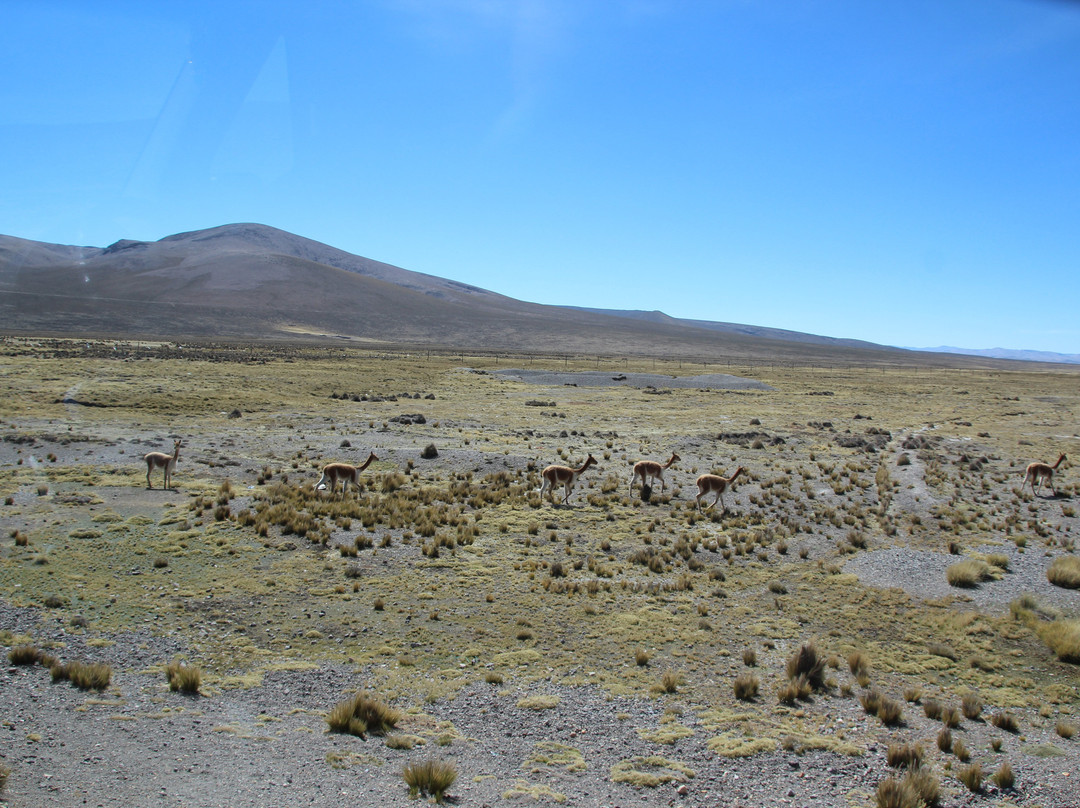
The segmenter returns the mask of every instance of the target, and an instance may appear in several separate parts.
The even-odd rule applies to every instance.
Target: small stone
[[[687,796],[689,792],[688,788],[684,783],[676,788],[676,793],[680,796]]]

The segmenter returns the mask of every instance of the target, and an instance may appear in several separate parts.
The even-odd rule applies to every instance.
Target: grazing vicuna
[[[163,468],[163,489],[170,490],[172,473],[179,458],[179,452],[183,441],[177,438],[174,442],[174,451],[171,455],[163,452],[150,452],[143,456],[147,466],[147,488],[152,490],[151,473],[155,468]]]
[[[1021,487],[1022,491],[1024,486],[1030,483],[1033,495],[1036,495],[1036,481],[1038,484],[1040,490],[1044,481],[1050,485],[1055,497],[1057,496],[1056,490],[1053,484],[1053,476],[1058,467],[1067,457],[1063,452],[1056,462],[1052,465],[1040,462],[1032,462],[1027,466],[1025,480]]]
[[[723,494],[738,476],[746,470],[740,465],[731,476],[726,478],[718,475],[710,474],[703,474],[696,479],[699,492],[696,497],[697,508],[701,511],[701,498],[711,493],[716,493],[713,503],[704,510],[711,510],[719,500],[726,513],[726,505],[723,501]]]
[[[335,492],[338,482],[342,481],[342,498],[348,490],[350,483],[359,490],[359,474],[373,462],[379,459],[372,451],[364,464],[358,467],[343,463],[330,463],[324,467],[322,476],[315,486],[316,490],[327,485],[331,495]]]
[[[539,491],[541,499],[546,491],[549,493],[553,505],[554,503],[554,490],[557,485],[563,485],[565,494],[562,504],[567,504],[577,478],[591,466],[598,463],[590,453],[584,463],[576,469],[570,467],[557,465],[550,465],[542,471],[543,482]]]
[[[633,473],[630,483],[630,492],[631,494],[635,483],[640,476],[642,486],[647,487],[649,478],[660,480],[663,492],[666,488],[666,483],[663,477],[663,471],[667,469],[677,461],[681,459],[677,454],[673,452],[671,458],[664,465],[654,461],[641,460],[634,464]]]

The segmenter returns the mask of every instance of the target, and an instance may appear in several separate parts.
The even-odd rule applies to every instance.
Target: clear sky
[[[308,2],[0,0],[0,233],[56,243],[104,246],[122,238],[147,239],[234,222],[261,222],[371,258],[535,302],[662,311],[674,316],[745,323],[907,346],[1009,347],[1080,354],[1080,4],[1058,0],[317,0]]]

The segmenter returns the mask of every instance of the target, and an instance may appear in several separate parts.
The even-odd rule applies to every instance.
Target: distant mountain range
[[[928,352],[957,354],[1009,360],[1075,364],[1080,364],[1080,354],[1064,354],[1042,351],[999,348],[983,349],[969,349],[945,346],[926,348],[911,348],[907,350]]]
[[[906,350],[864,342],[747,325],[672,318],[660,312],[620,311],[527,303],[474,286],[377,262],[263,224],[234,224],[170,236],[153,242],[121,240],[105,248],[48,244],[0,234],[0,330],[10,334],[232,341],[309,341],[489,351],[667,357],[710,362],[786,362],[831,364],[973,366],[996,364],[994,359]]]

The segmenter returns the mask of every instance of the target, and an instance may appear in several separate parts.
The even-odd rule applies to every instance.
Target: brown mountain
[[[376,262],[268,226],[253,224],[234,224],[167,237],[155,242],[122,240],[106,248],[54,245],[0,235],[0,328],[9,333],[201,340],[337,340],[473,350],[666,356],[716,360],[889,363],[917,360],[931,364],[985,364],[976,360],[918,354],[866,343],[734,324],[681,320],[656,312],[626,312],[541,305],[520,301],[469,285]]]

